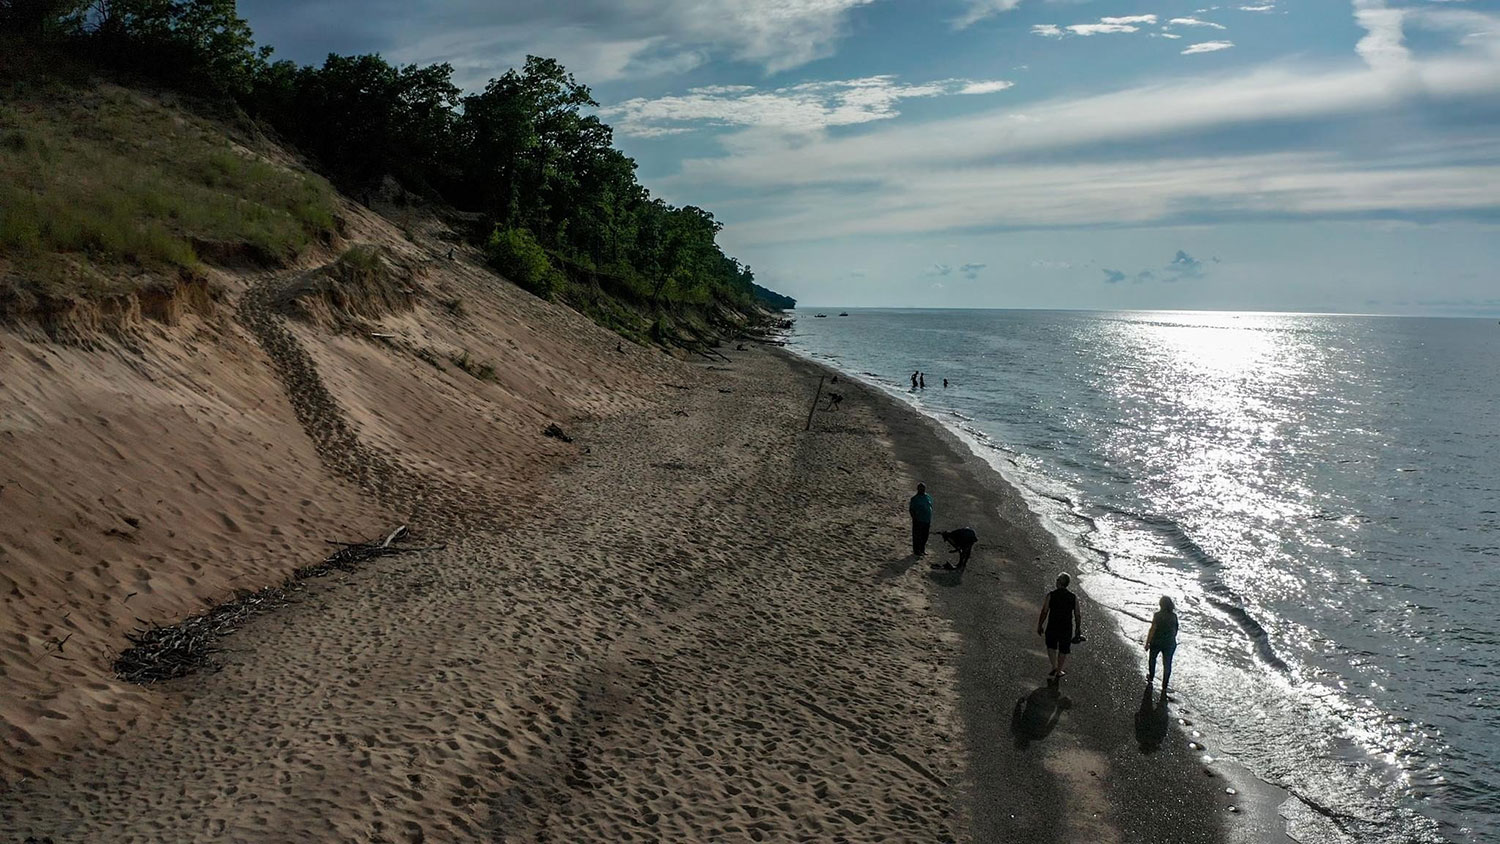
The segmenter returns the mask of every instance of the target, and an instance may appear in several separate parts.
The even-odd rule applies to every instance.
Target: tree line
[[[715,241],[721,225],[709,211],[693,206],[675,207],[654,196],[636,180],[636,162],[614,147],[612,129],[589,111],[598,106],[588,89],[554,59],[533,56],[473,94],[453,84],[451,65],[394,65],[378,55],[329,55],[320,67],[273,59],[271,47],[256,47],[249,24],[237,15],[234,0],[0,0],[0,29],[29,41],[44,42],[196,94],[230,99],[317,162],[334,184],[358,194],[389,175],[413,192],[481,216],[486,222],[486,248],[499,271],[541,296],[551,297],[583,279],[642,301],[749,304],[758,288],[751,268],[724,254]]]

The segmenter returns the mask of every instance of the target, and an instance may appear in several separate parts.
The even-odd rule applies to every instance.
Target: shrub
[[[566,286],[566,278],[551,262],[546,251],[537,241],[530,231],[524,228],[497,229],[490,236],[486,246],[487,259],[496,270],[522,288],[543,299],[551,299]]]

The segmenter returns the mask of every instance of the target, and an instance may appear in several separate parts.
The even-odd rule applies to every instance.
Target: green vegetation
[[[330,236],[334,227],[334,192],[324,180],[272,163],[230,143],[222,130],[127,90],[105,86],[90,91],[52,90],[0,105],[0,245],[0,254],[11,262],[33,295],[105,295],[128,289],[127,278],[151,272],[195,272],[200,264],[195,244],[230,244],[267,261],[292,258],[313,239]]]
[[[469,95],[454,85],[449,64],[394,66],[378,55],[330,56],[320,67],[270,60],[270,49],[256,49],[231,0],[0,0],[0,24],[105,64],[179,87],[190,77],[192,91],[232,101],[314,159],[337,185],[359,196],[389,175],[415,193],[480,217],[485,222],[473,234],[499,272],[538,296],[562,301],[629,335],[647,330],[670,343],[681,310],[753,312],[757,301],[752,270],[722,252],[715,241],[721,225],[710,212],[693,206],[675,207],[655,198],[635,178],[636,163],[613,146],[613,130],[587,111],[597,106],[590,91],[554,60],[535,56]],[[270,220],[244,220],[277,253],[291,241],[286,230],[271,231]],[[301,225],[318,203],[311,198],[284,209]],[[164,224],[142,227],[141,239],[181,230]],[[17,226],[16,241],[37,240]]]

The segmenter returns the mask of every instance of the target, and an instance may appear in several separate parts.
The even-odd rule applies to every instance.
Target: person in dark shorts
[[[955,530],[940,532],[940,536],[949,544],[952,552],[957,552],[959,556],[957,564],[945,563],[940,568],[963,571],[971,556],[973,547],[977,544],[977,535],[971,527],[963,527]]]
[[[925,556],[925,547],[929,535],[933,514],[933,499],[926,492],[925,484],[919,483],[915,494],[909,501],[909,511],[912,523],[912,544],[913,554],[918,557]]]
[[[1065,675],[1064,667],[1072,644],[1082,640],[1080,611],[1077,596],[1068,589],[1071,579],[1067,573],[1060,573],[1056,580],[1057,588],[1047,594],[1042,606],[1037,625],[1037,635],[1043,635],[1051,668],[1048,677],[1061,677]]]
[[[1148,676],[1146,681],[1149,688],[1154,678],[1158,653],[1161,657],[1163,670],[1162,681],[1162,692],[1166,693],[1171,675],[1179,625],[1173,601],[1170,597],[1162,596],[1159,602],[1160,609],[1155,613],[1144,643],[1148,651]]]

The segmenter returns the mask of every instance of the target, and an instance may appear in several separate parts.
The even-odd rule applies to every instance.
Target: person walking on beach
[[[1163,669],[1162,680],[1162,693],[1166,693],[1171,675],[1179,625],[1173,601],[1170,597],[1162,596],[1159,602],[1159,609],[1154,615],[1145,640],[1145,646],[1148,651],[1148,675],[1146,681],[1148,688],[1154,679],[1158,654],[1161,656]]]
[[[972,553],[972,549],[977,543],[977,535],[971,527],[963,527],[955,530],[940,532],[940,536],[949,544],[952,552],[957,552],[959,556],[957,564],[945,563],[940,567],[944,569],[963,571]]]
[[[933,499],[927,494],[925,484],[918,483],[916,493],[909,501],[909,509],[912,525],[912,544],[913,554],[918,557],[925,556],[925,547],[929,535],[933,513]]]
[[[1042,605],[1037,626],[1037,635],[1043,635],[1051,669],[1048,676],[1059,678],[1065,675],[1064,668],[1072,643],[1082,641],[1081,618],[1077,596],[1068,589],[1072,577],[1066,573],[1060,573],[1056,580],[1056,589],[1048,593]]]

